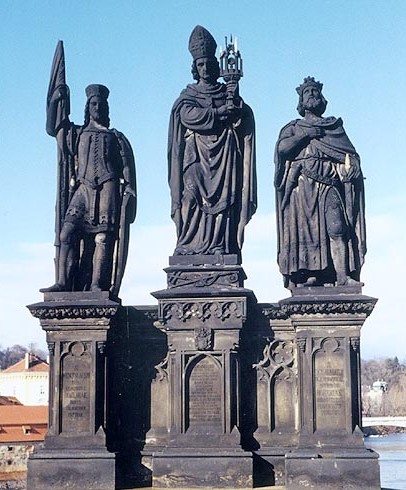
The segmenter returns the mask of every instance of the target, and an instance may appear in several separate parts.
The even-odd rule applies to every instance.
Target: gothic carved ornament
[[[212,329],[205,327],[202,327],[195,329],[195,346],[196,350],[210,350],[212,347],[212,340],[213,336]]]
[[[168,381],[168,365],[169,357],[170,353],[168,352],[166,356],[161,362],[154,366],[155,370],[156,370],[156,374],[153,380],[154,384],[156,382]]]
[[[264,381],[269,379],[277,369],[289,368],[293,365],[294,359],[293,341],[289,340],[273,339],[269,339],[263,351],[263,356],[259,363],[252,365],[258,372],[260,380]]]
[[[240,286],[239,275],[236,271],[212,271],[204,272],[176,271],[168,272],[167,279],[169,288],[187,287],[222,287],[227,286],[232,287],[236,287]]]
[[[171,320],[178,320],[185,322],[190,319],[197,319],[204,322],[212,318],[222,321],[229,319],[246,319],[246,306],[245,301],[229,300],[217,300],[215,301],[210,301],[198,302],[200,301],[174,302],[170,301],[166,302],[162,302],[160,306],[161,318],[162,322],[167,322]]]
[[[325,301],[323,302],[307,302],[285,303],[274,305],[268,305],[262,308],[262,314],[270,320],[276,320],[287,319],[292,315],[325,314],[364,314],[368,316],[371,314],[375,305],[375,301]]]
[[[43,306],[37,307],[33,306],[29,308],[31,313],[35,318],[39,318],[41,320],[52,320],[56,319],[58,320],[67,318],[71,319],[106,318],[112,318],[117,313],[118,307],[85,306],[59,306],[55,307],[51,306]]]

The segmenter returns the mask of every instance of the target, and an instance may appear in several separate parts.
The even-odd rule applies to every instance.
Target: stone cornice
[[[109,319],[116,315],[119,305],[115,306],[96,306],[92,305],[86,306],[59,306],[43,305],[39,306],[35,305],[30,305],[28,308],[33,316],[41,320],[55,320],[68,319],[86,319],[93,318],[100,319],[102,318]]]
[[[326,298],[309,298],[298,300],[291,298],[284,300],[277,304],[262,306],[262,312],[269,320],[287,319],[293,315],[313,315],[317,314],[328,315],[339,315],[343,314],[356,315],[364,315],[369,316],[372,312],[377,301],[377,299],[365,296],[363,297],[358,296],[355,298],[336,299]]]

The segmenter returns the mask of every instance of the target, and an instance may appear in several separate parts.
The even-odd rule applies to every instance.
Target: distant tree
[[[387,416],[394,415],[406,415],[406,364],[399,361],[398,357],[393,358],[366,360],[361,360],[361,374],[363,411],[369,415],[383,415]],[[377,380],[382,380],[389,384],[387,393],[373,392],[369,392],[373,384]]]
[[[11,347],[3,348],[0,345],[0,370],[3,370],[16,363],[22,359],[25,355],[28,352],[32,354],[44,361],[46,361],[48,355],[46,351],[38,347],[37,343],[30,343],[27,348],[18,344]]]
[[[26,351],[27,353],[29,349],[18,344],[13,346],[5,349],[3,352],[1,369],[5,369],[21,360],[25,355]]]
[[[406,374],[404,371],[397,379],[389,388],[387,395],[388,403],[388,415],[399,416],[406,416]]]

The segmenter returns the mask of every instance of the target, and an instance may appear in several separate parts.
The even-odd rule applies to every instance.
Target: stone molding
[[[58,320],[66,318],[73,319],[80,318],[78,319],[99,318],[112,318],[118,312],[118,306],[113,307],[111,306],[107,307],[99,306],[38,306],[40,307],[33,306],[29,306],[29,310],[34,317],[43,320],[52,320],[56,319]]]
[[[371,314],[374,308],[376,300],[372,298],[364,301],[350,300],[321,301],[295,302],[291,301],[277,305],[270,305],[262,308],[262,312],[265,317],[271,320],[286,319],[293,315],[306,315],[323,314],[327,315],[352,314],[362,314],[368,316]]]

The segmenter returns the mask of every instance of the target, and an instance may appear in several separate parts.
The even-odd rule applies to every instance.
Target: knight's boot
[[[92,280],[90,288],[91,291],[108,291],[110,287],[111,264],[110,255],[110,250],[108,237],[102,233],[98,233],[95,238],[95,248],[93,258],[93,263]]]
[[[57,282],[53,285],[47,288],[41,288],[39,292],[61,292],[70,291],[71,289],[70,282],[71,284],[71,278],[74,259],[73,258],[73,251],[72,247],[70,243],[61,243],[59,253],[58,269],[58,273]]]
[[[342,236],[332,238],[331,236],[330,241],[331,253],[334,267],[336,272],[336,285],[339,286],[347,285],[351,279],[348,274],[348,269],[347,265],[348,261],[348,249],[347,244]]]

